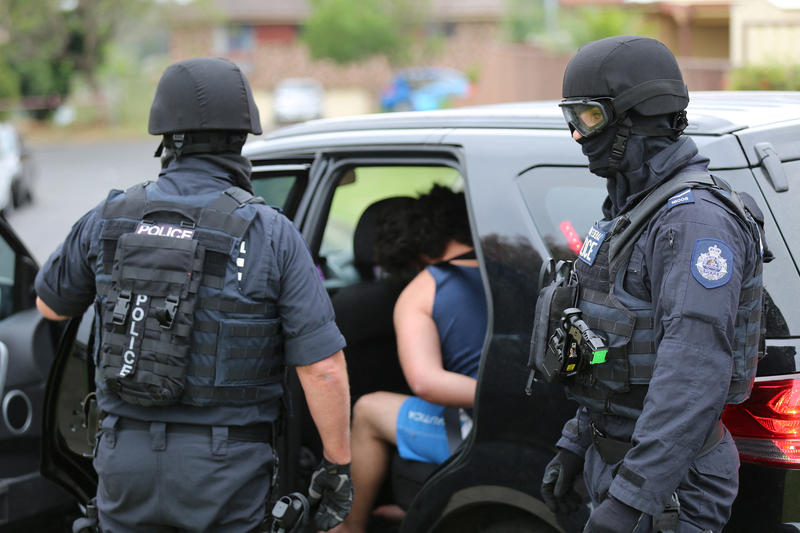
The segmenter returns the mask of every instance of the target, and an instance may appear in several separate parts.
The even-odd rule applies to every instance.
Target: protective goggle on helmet
[[[615,115],[611,98],[599,97],[601,98],[569,98],[562,101],[559,105],[560,106],[566,121],[572,129],[577,130],[584,137],[590,137],[599,133],[609,125],[613,123],[615,119]]]

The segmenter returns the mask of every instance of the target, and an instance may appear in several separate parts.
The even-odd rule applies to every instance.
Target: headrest
[[[374,257],[373,250],[377,225],[386,214],[392,212],[401,212],[407,210],[414,200],[412,197],[398,196],[383,199],[370,204],[361,215],[354,232],[353,239],[354,264],[360,275],[362,280],[371,280],[375,278],[374,271]]]

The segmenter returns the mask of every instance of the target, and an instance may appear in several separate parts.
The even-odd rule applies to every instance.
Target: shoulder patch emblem
[[[698,239],[695,244],[690,267],[693,276],[700,284],[709,289],[723,286],[730,280],[733,267],[733,252],[730,246],[722,241],[715,239]]]
[[[670,209],[678,205],[685,204],[694,203],[694,200],[692,190],[689,188],[682,191],[668,199],[667,203],[668,209]]]

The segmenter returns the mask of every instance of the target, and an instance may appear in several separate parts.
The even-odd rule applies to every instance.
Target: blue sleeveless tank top
[[[433,307],[433,319],[437,326],[442,351],[443,365],[446,370],[477,378],[479,361],[487,327],[487,310],[479,268],[444,263],[426,267],[435,279],[436,289]]]

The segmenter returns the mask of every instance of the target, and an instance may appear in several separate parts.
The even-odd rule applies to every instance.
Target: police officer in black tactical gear
[[[275,465],[273,438],[282,410],[287,365],[295,367],[323,443],[324,455],[310,485],[314,526],[325,531],[345,519],[351,504],[348,383],[343,353],[344,339],[335,325],[333,310],[303,239],[290,221],[252,194],[250,162],[240,154],[248,133],[261,134],[259,116],[247,79],[235,64],[219,58],[194,58],[168,66],[159,83],[150,113],[149,133],[164,136],[156,154],[163,156],[159,180],[136,185],[123,192],[116,190],[74,225],[63,244],[52,254],[36,278],[37,306],[44,316],[55,321],[79,316],[93,303],[95,311],[95,379],[102,420],[94,460],[99,479],[96,501],[100,530],[117,532],[174,531],[245,532],[261,528]]]
[[[746,400],[752,387],[759,348],[763,251],[758,209],[750,198],[732,191],[726,182],[708,174],[708,159],[698,154],[694,141],[682,135],[689,96],[674,56],[660,41],[636,36],[617,36],[585,44],[565,68],[561,107],[573,136],[588,159],[590,171],[606,180],[608,195],[602,207],[604,217],[589,230],[577,260],[540,294],[532,350],[538,372],[549,380],[564,383],[568,396],[580,404],[577,413],[563,428],[556,455],[546,468],[540,493],[553,512],[564,513],[576,510],[582,501],[573,486],[582,472],[593,508],[584,532],[720,531],[727,521],[738,489],[738,454],[731,436],[719,420],[724,404]]]

